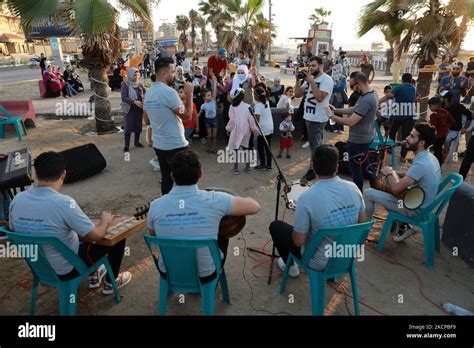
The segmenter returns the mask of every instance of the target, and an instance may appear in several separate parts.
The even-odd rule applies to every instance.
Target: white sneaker
[[[160,167],[159,162],[155,159],[151,159],[153,160],[150,160],[149,164],[153,167],[155,171],[160,171]]]
[[[103,279],[107,273],[106,267],[103,265],[101,265],[98,269],[94,274],[94,275],[89,277],[89,287],[90,289],[94,289],[100,287],[101,284]]]
[[[300,272],[297,264],[296,263],[294,263],[292,264],[294,265],[290,266],[289,275],[289,276],[295,278],[299,276],[300,274]],[[282,272],[284,272],[286,267],[286,264],[282,258],[278,258],[277,263]]]
[[[301,148],[305,149],[309,147],[311,145],[309,144],[311,143],[307,142],[301,146],[303,147]]]
[[[412,228],[408,225],[404,225],[403,227],[399,228],[394,236],[392,237],[393,241],[397,242],[398,243],[403,241],[413,235],[417,233],[417,231],[413,228]]]
[[[200,142],[201,140],[201,144],[205,145],[207,143],[206,138],[201,138]]]

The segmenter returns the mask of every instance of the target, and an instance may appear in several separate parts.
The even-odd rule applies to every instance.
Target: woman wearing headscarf
[[[245,96],[244,103],[248,104],[253,107],[255,103],[254,102],[254,88],[257,82],[256,77],[256,69],[252,68],[249,72],[249,68],[245,65],[240,65],[237,69],[236,74],[234,78],[232,87],[231,91],[231,95],[234,95],[239,88],[245,89]]]
[[[129,152],[131,133],[135,133],[134,145],[137,147],[144,147],[140,142],[140,134],[142,130],[143,116],[143,102],[145,90],[144,86],[140,83],[140,72],[135,68],[129,68],[127,72],[127,81],[122,84],[121,90],[122,104],[124,109],[125,141],[124,152]],[[127,111],[128,105],[130,105],[128,112]]]
[[[180,86],[184,86],[184,85],[186,81],[184,74],[184,70],[182,66],[178,66],[176,69],[175,82],[175,89],[178,90]]]
[[[333,93],[330,99],[330,104],[338,108],[343,108],[348,102],[348,98],[346,93],[347,77],[343,73],[343,68],[342,64],[336,64],[333,68],[333,76],[334,86]],[[339,124],[332,125],[328,122],[327,126],[327,130],[331,132],[337,132],[342,134],[344,130],[344,126]]]

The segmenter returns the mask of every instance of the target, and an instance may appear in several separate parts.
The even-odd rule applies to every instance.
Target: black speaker
[[[455,247],[458,249],[458,255],[467,263],[474,268],[474,186],[466,183],[463,183],[454,193],[450,201],[448,210],[445,219],[442,238],[443,243],[451,249]]]
[[[67,175],[66,173],[65,183],[71,183],[79,181],[97,174],[104,170],[107,164],[105,159],[95,144],[88,144],[78,147],[69,149],[60,153],[65,157]]]

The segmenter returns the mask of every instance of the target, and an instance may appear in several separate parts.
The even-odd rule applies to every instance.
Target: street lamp
[[[269,27],[270,33],[270,40],[268,58],[269,56],[269,66],[272,66],[272,57],[271,53],[272,45],[272,22],[273,18],[272,11],[272,0],[269,0],[269,19],[270,29]]]

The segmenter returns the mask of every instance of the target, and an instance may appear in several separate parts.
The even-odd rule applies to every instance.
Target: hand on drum
[[[387,166],[381,169],[381,173],[386,176],[391,175],[393,175],[394,171],[392,167]]]

